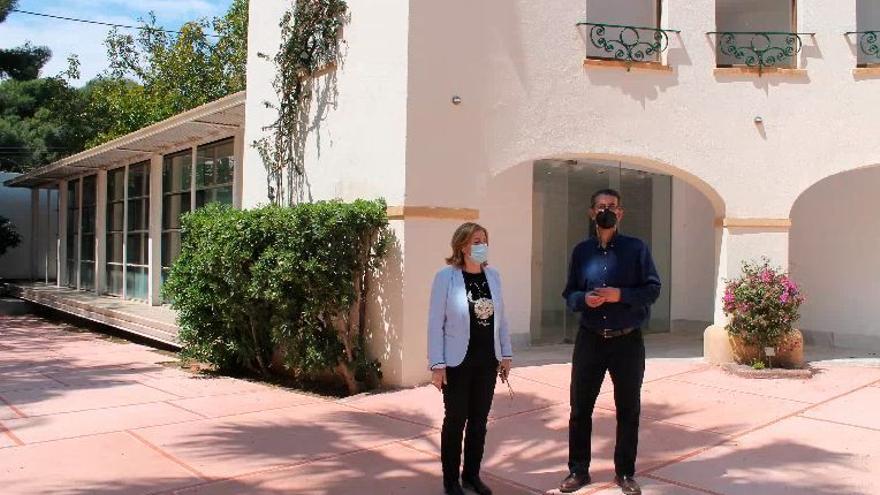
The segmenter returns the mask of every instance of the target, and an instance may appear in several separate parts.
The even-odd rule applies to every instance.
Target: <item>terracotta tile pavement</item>
[[[333,495],[441,494],[439,434],[443,413],[440,393],[428,386],[338,399],[324,398],[248,381],[197,376],[161,364],[173,358],[138,344],[111,342],[68,325],[30,317],[0,317],[0,482],[3,494],[279,494]],[[820,373],[811,380],[743,380],[691,359],[648,359],[644,389],[638,470],[645,494],[669,495],[720,494],[874,494],[880,459],[880,368],[836,362],[833,366],[818,365]],[[484,477],[500,495],[552,493],[566,473],[569,367],[561,353],[559,363],[515,368],[511,381],[515,393],[511,400],[504,384],[496,388],[484,461]],[[613,483],[614,409],[611,382],[606,380],[594,416],[592,484],[580,493],[619,494]]]

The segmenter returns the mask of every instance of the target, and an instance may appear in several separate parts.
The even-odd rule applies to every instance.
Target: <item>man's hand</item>
[[[432,383],[438,390],[442,391],[442,387],[447,384],[446,368],[440,368],[432,370]]]
[[[509,376],[512,364],[512,360],[509,358],[504,358],[499,365],[498,370],[499,375],[502,381],[502,382],[506,382]]]
[[[590,308],[596,308],[600,306],[606,302],[606,299],[602,296],[596,291],[591,291],[586,294],[585,299],[586,305]]]
[[[619,288],[603,287],[595,290],[595,293],[602,297],[606,303],[615,303],[620,302],[621,292]]]

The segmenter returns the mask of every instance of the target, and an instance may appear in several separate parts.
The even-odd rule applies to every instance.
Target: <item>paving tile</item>
[[[3,481],[3,495],[26,495],[43,494],[64,495],[121,495],[154,493],[194,484],[200,480],[196,476],[126,433],[113,433],[104,435],[79,438],[19,447],[0,449],[0,477]]]
[[[160,402],[153,403],[42,416],[8,420],[3,422],[9,430],[25,443],[34,443],[117,431],[203,419],[201,416],[188,412],[169,404]]]
[[[264,384],[233,378],[191,373],[175,369],[166,369],[159,371],[145,374],[141,377],[136,378],[138,382],[146,386],[172,394],[178,397],[189,398],[265,391],[269,388]]]
[[[0,374],[0,393],[10,391],[57,387],[61,384],[57,381],[44,374],[31,372],[24,370],[19,370],[6,373]]]
[[[14,441],[4,429],[3,425],[0,423],[0,448],[14,447],[20,445]]]
[[[880,431],[880,391],[879,387],[866,387],[811,409],[801,414],[802,416],[812,418],[833,421],[846,424],[870,428]]]
[[[642,488],[644,495],[703,495],[706,493],[688,488],[642,476],[636,478]],[[589,492],[596,495],[621,495],[621,489],[613,484],[612,486],[596,491]],[[554,490],[548,493],[557,494],[559,490]]]
[[[800,401],[808,403],[817,403],[866,385],[880,379],[880,369],[875,368],[839,367],[820,367],[812,378],[803,380],[785,379],[747,379],[731,375],[716,367],[705,370],[674,377],[673,380],[778,398]]]
[[[179,491],[180,495],[229,495],[245,493],[255,495],[279,494],[318,495],[356,493],[362,495],[392,495],[399,494],[443,495],[440,463],[438,458],[396,444],[374,450],[319,461],[298,467],[269,472],[196,488]],[[524,495],[530,492],[510,486],[498,480],[486,478],[497,495]]]
[[[675,480],[727,495],[751,495],[758,494],[865,495],[877,493],[877,474],[880,470],[880,432],[816,421],[808,418],[793,417],[738,438],[735,444],[727,444],[710,449],[694,457],[658,470],[655,474],[666,479]]]
[[[97,388],[85,388],[63,387],[4,392],[1,396],[21,411],[27,416],[37,416],[138,404],[162,401],[179,398],[167,393],[138,384],[120,384],[113,386],[105,386]]]
[[[658,420],[699,429],[728,435],[744,431],[764,424],[806,407],[804,403],[780,399],[763,397],[745,393],[703,386],[672,380],[662,380],[644,384],[642,391],[642,417]],[[602,395],[597,402],[597,407],[615,411],[613,395]]]
[[[210,419],[182,425],[172,425],[136,430],[142,437],[211,477],[223,477],[234,476],[272,467],[290,465],[326,456],[340,454],[412,437],[431,431],[426,427],[354,410],[344,406],[330,403],[323,403],[217,419]]]
[[[568,438],[568,418],[569,410],[567,406],[558,406],[495,421],[489,425],[484,463],[484,470],[492,475],[505,478],[539,492],[554,489],[567,474]],[[647,420],[643,420],[641,425],[638,470],[672,460],[706,445],[721,441],[723,437],[710,433]],[[591,473],[596,484],[613,481],[613,453],[615,438],[616,421],[611,411],[597,410],[594,415]],[[438,433],[404,443],[427,453],[439,454],[440,438]]]
[[[425,386],[417,388],[385,393],[360,396],[343,402],[362,410],[379,413],[400,419],[439,428],[443,425],[444,407],[441,393],[432,386]],[[568,402],[569,392],[564,390],[531,381],[514,375],[510,382],[515,394],[511,400],[507,386],[499,381],[496,385],[490,419],[495,419]]]
[[[174,400],[169,402],[206,417],[214,418],[297,406],[322,402],[326,401],[321,397],[293,392],[287,390],[266,388],[268,389],[254,392]]]

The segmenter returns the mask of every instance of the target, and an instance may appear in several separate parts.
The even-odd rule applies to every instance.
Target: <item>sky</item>
[[[36,45],[48,46],[52,51],[53,57],[43,70],[43,75],[54,75],[66,70],[68,55],[78,54],[81,64],[81,79],[72,83],[77,86],[81,86],[107,68],[108,62],[103,42],[111,28],[102,26],[38,17],[12,12],[4,23],[0,24],[0,47],[14,47],[29,41]],[[185,22],[203,17],[211,17],[224,14],[233,0],[19,0],[17,9],[62,16],[79,18],[128,25],[138,25],[137,19],[146,16],[151,10],[155,13],[159,25],[167,29],[176,30]]]

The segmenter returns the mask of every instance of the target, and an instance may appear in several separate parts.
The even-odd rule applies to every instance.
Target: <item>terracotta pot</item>
[[[781,340],[776,346],[776,356],[769,358],[770,364],[775,368],[801,368],[805,366],[804,349],[804,342],[803,335],[800,331],[795,329],[790,332],[785,336]],[[745,343],[741,338],[734,336],[730,336],[730,342],[734,357],[736,362],[740,364],[752,365],[755,361],[760,359],[762,355],[757,346]]]

